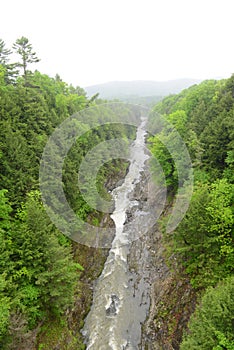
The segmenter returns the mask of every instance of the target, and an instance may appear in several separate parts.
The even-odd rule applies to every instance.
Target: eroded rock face
[[[134,241],[131,246],[130,253],[128,256],[128,262],[130,270],[134,272],[136,276],[135,283],[136,292],[144,294],[147,294],[150,301],[150,307],[147,318],[148,320],[153,310],[154,297],[153,294],[154,285],[158,280],[159,283],[169,275],[169,270],[165,263],[163,256],[163,251],[161,239],[161,233],[159,232],[157,222],[155,225],[148,230],[147,234],[143,235],[137,240]],[[162,192],[158,191],[157,199],[155,196],[155,192],[153,189],[153,184],[149,182],[146,173],[141,182],[135,189],[133,196],[134,200],[138,201],[138,208],[144,211],[144,206],[150,202],[150,206],[158,206],[160,202],[160,196],[164,197]],[[142,340],[139,349],[149,349],[153,340],[158,349],[161,349],[160,345],[157,341],[152,339],[151,334],[148,330],[147,326],[147,319],[142,328]],[[133,208],[132,212],[128,213],[127,220],[131,220],[137,208]],[[145,288],[145,291],[140,289]]]
[[[186,327],[191,314],[194,310],[196,302],[196,294],[189,282],[187,276],[183,274],[180,266],[177,266],[177,262],[175,256],[170,258],[173,269],[169,270],[165,260],[165,251],[162,234],[159,230],[157,223],[144,235],[137,240],[133,242],[128,257],[129,268],[136,273],[135,286],[136,290],[146,286],[149,286],[144,292],[148,294],[150,299],[150,307],[147,319],[142,328],[142,339],[138,349],[145,350],[178,350],[182,337],[183,331]],[[148,183],[146,175],[135,189],[134,194],[134,200],[138,200],[138,207],[144,208],[146,198],[145,193],[148,191],[147,201],[150,201],[152,206],[157,205],[160,197],[160,190],[158,193],[158,198],[154,197],[155,192],[149,188],[152,184]],[[132,220],[137,209],[134,206],[127,216],[128,221]],[[170,206],[167,206],[164,215],[167,215],[170,210]]]
[[[83,341],[83,336],[80,331],[82,329],[84,320],[91,306],[94,287],[97,279],[101,273],[107,257],[109,253],[109,249],[94,248],[85,246],[75,242],[73,242],[74,259],[84,267],[84,272],[81,272],[77,287],[77,293],[75,297],[75,301],[73,307],[67,310],[68,332],[68,336],[64,333],[64,342],[67,345],[57,345],[60,350],[68,349],[68,343],[69,345],[69,350],[76,350],[78,345],[71,345],[72,340],[69,337],[69,331],[81,342]],[[121,183],[123,182],[129,168],[123,167],[123,170],[114,176],[109,177],[105,185],[107,191],[111,191]],[[103,214],[100,224],[100,227],[114,227],[114,223],[109,214]],[[87,220],[91,223],[92,221],[92,216]]]
[[[142,326],[142,335],[138,350],[166,350],[179,349],[182,333],[195,306],[195,294],[185,276],[178,274],[179,268],[177,268],[175,259],[175,273],[170,272],[166,264],[164,257],[164,250],[161,231],[160,233],[157,223],[149,230],[149,231],[131,244],[130,251],[128,255],[128,265],[132,275],[131,285],[135,292],[134,297],[142,296],[142,303],[150,299],[150,305],[146,322]],[[143,211],[145,203],[150,201],[152,206],[156,205],[156,199],[153,195],[155,192],[148,187],[152,185],[148,183],[147,176],[143,176],[142,180],[135,189],[132,199],[138,202],[127,213],[126,223],[131,222],[139,209]],[[109,251],[96,250],[92,247],[92,252],[83,255],[87,258],[90,254],[90,261],[89,268],[91,272],[87,276],[87,269],[84,275],[86,286],[90,289],[89,304],[91,301],[93,286],[93,277],[98,275],[94,272],[97,270],[101,271],[99,261],[103,263]],[[118,310],[119,297],[114,292],[110,297],[105,310],[107,317],[116,317]],[[106,226],[113,225],[113,221],[108,217],[103,218]],[[127,350],[131,349],[131,344],[127,343],[122,348]],[[146,200],[145,192],[152,194],[147,196]],[[86,298],[87,288],[84,294]]]
[[[83,333],[86,338],[87,349],[137,349],[141,339],[141,325],[145,321],[149,307],[148,283],[144,279],[140,279],[138,284],[138,276],[132,271],[130,271],[127,259],[131,246],[131,242],[147,231],[150,218],[154,223],[154,219],[147,205],[142,211],[137,209],[140,201],[133,199],[135,186],[141,182],[141,176],[145,170],[145,163],[148,158],[143,145],[144,143],[145,132],[144,128],[145,120],[142,121],[137,130],[136,139],[130,146],[131,164],[123,184],[112,192],[113,197],[115,201],[115,209],[111,216],[114,222],[116,227],[114,240],[112,242],[110,251],[101,275],[97,281],[94,292],[93,304],[85,322]],[[127,210],[131,217],[126,218]],[[147,197],[145,196],[145,202],[147,202]]]
[[[122,185],[125,177],[128,172],[129,168],[129,162],[125,161],[125,165],[127,162],[127,166],[123,166],[123,169],[113,176],[109,176],[105,184],[105,187],[108,191],[109,192],[113,191],[114,189]]]
[[[166,264],[164,257],[164,249],[162,239],[162,235],[158,227],[157,222],[146,234],[141,236],[136,240],[132,242],[127,259],[129,270],[132,276],[131,287],[134,291],[133,297],[138,299],[140,303],[144,303],[149,300],[150,304],[147,319],[142,326],[142,335],[138,350],[159,350],[163,349],[167,350],[178,349],[184,327],[185,327],[195,304],[195,295],[185,277],[177,274],[177,268],[175,264],[175,273],[170,272]],[[132,200],[136,202],[127,212],[126,224],[131,222],[137,214],[137,210],[144,210],[145,205],[150,203],[152,207],[159,204],[161,195],[160,190],[155,198],[155,192],[148,181],[147,175],[143,174],[141,181],[137,184],[131,196]],[[109,301],[104,309],[107,317],[115,318],[118,312],[119,297],[114,293],[109,295]],[[113,224],[112,219],[102,218],[107,226]],[[127,342],[123,345],[123,349],[132,349],[130,344]],[[92,290],[93,283],[90,278],[90,289]],[[104,255],[108,256],[108,250]],[[94,249],[93,254],[97,254]]]

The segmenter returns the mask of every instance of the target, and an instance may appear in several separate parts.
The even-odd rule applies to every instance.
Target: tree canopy
[[[198,301],[202,295],[201,302],[198,306],[188,325],[189,329],[182,342],[181,349],[203,349],[209,350],[234,349],[233,296],[234,242],[234,208],[233,204],[234,194],[233,170],[234,156],[234,74],[229,79],[216,81],[215,80],[205,81],[198,85],[193,86],[176,95],[170,95],[156,105],[151,116],[151,123],[155,123],[154,114],[158,112],[175,127],[182,137],[188,149],[193,166],[194,178],[194,189],[189,208],[184,218],[173,233],[164,235],[165,243],[168,248],[168,255],[173,254],[177,260],[182,274],[186,273],[193,288],[197,291]],[[172,207],[174,196],[177,192],[177,175],[175,163],[172,156],[164,146],[161,140],[173,140],[173,131],[162,129],[159,135],[149,137],[149,147],[163,168],[169,192],[172,194]],[[152,167],[157,166],[152,161]]]
[[[32,331],[46,320],[59,319],[73,305],[80,274],[83,268],[73,256],[74,246],[66,237],[61,234],[51,222],[44,209],[39,190],[39,167],[42,153],[49,137],[57,126],[61,124],[65,119],[78,112],[99,103],[98,96],[88,99],[84,90],[67,84],[57,75],[53,78],[39,72],[29,69],[40,60],[26,37],[17,39],[13,47],[20,58],[20,62],[10,63],[11,50],[7,49],[3,40],[0,41],[0,166],[1,170],[0,179],[0,285],[0,348],[5,350],[22,349],[29,349],[28,340]],[[123,125],[117,125],[111,128],[107,125],[91,130],[83,135],[72,147],[65,161],[63,172],[63,187],[68,201],[75,213],[85,221],[88,217],[97,223],[102,219],[101,214],[90,207],[83,198],[77,185],[77,173],[81,162],[85,154],[96,145],[102,141],[115,137],[121,136],[133,138],[136,130],[125,130]],[[115,160],[101,167],[97,179],[97,186],[102,195],[108,197],[108,193],[104,186],[110,176],[125,168],[126,164],[121,161]],[[11,73],[10,64],[20,69],[14,77]],[[85,130],[85,119],[81,127]]]

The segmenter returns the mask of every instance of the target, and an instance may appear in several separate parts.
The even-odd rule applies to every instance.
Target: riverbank
[[[146,119],[142,118],[142,123],[138,126],[135,140],[131,145],[129,151],[131,161],[131,165],[122,185],[118,187],[112,192],[115,202],[115,208],[111,216],[115,224],[115,234],[108,257],[101,275],[97,281],[95,288],[93,302],[91,310],[86,319],[83,331],[87,344],[87,349],[93,350],[100,349],[110,350],[127,349],[137,349],[141,338],[141,325],[145,321],[149,306],[149,299],[146,292],[148,288],[147,284],[142,279],[140,288],[136,288],[137,283],[136,278],[136,274],[130,271],[127,259],[131,246],[131,242],[147,231],[149,226],[150,221],[154,222],[154,217],[149,209],[147,200],[145,200],[146,206],[133,198],[136,187],[141,191],[141,184],[142,178],[145,172],[145,164],[149,156],[145,150],[145,138],[146,134],[145,127]]]
[[[170,257],[170,270],[167,263],[166,252],[167,250],[159,226],[156,222],[146,234],[141,236],[136,240],[132,242],[128,256],[128,264],[129,270],[133,277],[132,284],[139,299],[149,300],[150,304],[147,317],[142,327],[141,343],[138,349],[145,350],[166,350],[179,349],[182,333],[195,306],[196,296],[189,283],[187,277],[183,274],[174,257]],[[85,318],[89,312],[93,301],[93,291],[97,280],[101,273],[110,250],[90,248],[73,242],[74,259],[84,267],[84,272],[81,272],[78,284],[73,307],[67,311],[66,316],[60,320],[52,320],[43,326],[39,338],[37,349],[44,350],[85,350],[84,340],[81,331],[84,325]],[[149,205],[153,208],[157,207],[160,212],[164,195],[162,191],[156,189],[152,181],[149,181],[149,166],[141,175],[141,180],[135,187],[131,200],[136,200],[140,208],[144,211],[144,206]],[[128,167],[123,172],[114,178],[108,179],[105,185],[108,191],[120,185],[128,172]],[[102,216],[101,226],[113,227],[114,223],[108,214]],[[131,222],[134,218],[136,208],[132,207],[127,213],[126,224]],[[166,209],[164,216],[168,215]]]
[[[195,308],[196,300],[196,294],[189,282],[188,278],[183,272],[182,268],[177,263],[176,259],[173,255],[168,257],[168,250],[159,223],[155,223],[146,234],[132,243],[131,251],[128,257],[129,268],[136,273],[138,284],[136,287],[140,286],[143,279],[150,286],[148,291],[150,299],[150,307],[146,321],[142,326],[142,332],[141,343],[138,349],[145,350],[178,350],[184,329],[186,329],[189,318]],[[163,193],[159,191],[157,196],[155,196],[155,190],[149,190],[154,184],[148,183],[144,177],[141,183],[141,187],[135,190],[134,197],[143,204],[146,198],[145,193],[148,192],[148,198],[152,206],[158,206],[162,200]],[[166,206],[162,216],[164,217],[168,216],[171,208],[171,203]]]
[[[93,291],[95,283],[99,276],[102,272],[106,259],[108,255],[109,249],[96,248],[85,246],[72,241],[74,260],[78,263],[85,269],[79,273],[76,291],[74,298],[74,303],[72,307],[67,310],[64,316],[57,317],[56,319],[47,320],[40,329],[37,329],[37,341],[35,333],[34,342],[37,344],[33,346],[33,340],[31,346],[31,350],[85,350],[84,339],[81,331],[84,325],[84,320],[91,308],[93,297]],[[109,192],[121,185],[125,177],[128,172],[129,166],[128,162],[123,162],[121,169],[117,172],[111,174],[111,176],[106,179],[105,186],[106,191]],[[109,214],[103,214],[99,220],[99,225],[103,227],[114,227],[114,223]],[[91,215],[88,219],[91,223],[93,219]]]

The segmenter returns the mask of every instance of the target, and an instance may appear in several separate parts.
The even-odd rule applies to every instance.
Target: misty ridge
[[[164,97],[170,94],[177,94],[182,90],[201,82],[201,80],[188,78],[180,79],[164,81],[150,81],[146,80],[126,81],[115,81],[84,87],[89,97],[97,93],[99,93],[100,98],[107,99],[118,99],[129,102],[139,102],[139,100],[146,104],[155,103]]]

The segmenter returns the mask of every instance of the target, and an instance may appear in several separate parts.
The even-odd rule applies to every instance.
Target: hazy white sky
[[[233,0],[91,0],[68,0],[64,1],[42,0],[1,0],[0,38],[4,40],[9,48],[18,37],[27,36],[41,60],[40,64],[31,67],[53,76],[57,73],[67,82],[84,87],[98,83],[115,80],[164,80],[180,78],[205,78],[228,77],[234,72],[234,49],[233,40],[234,36],[233,21],[234,5]]]

